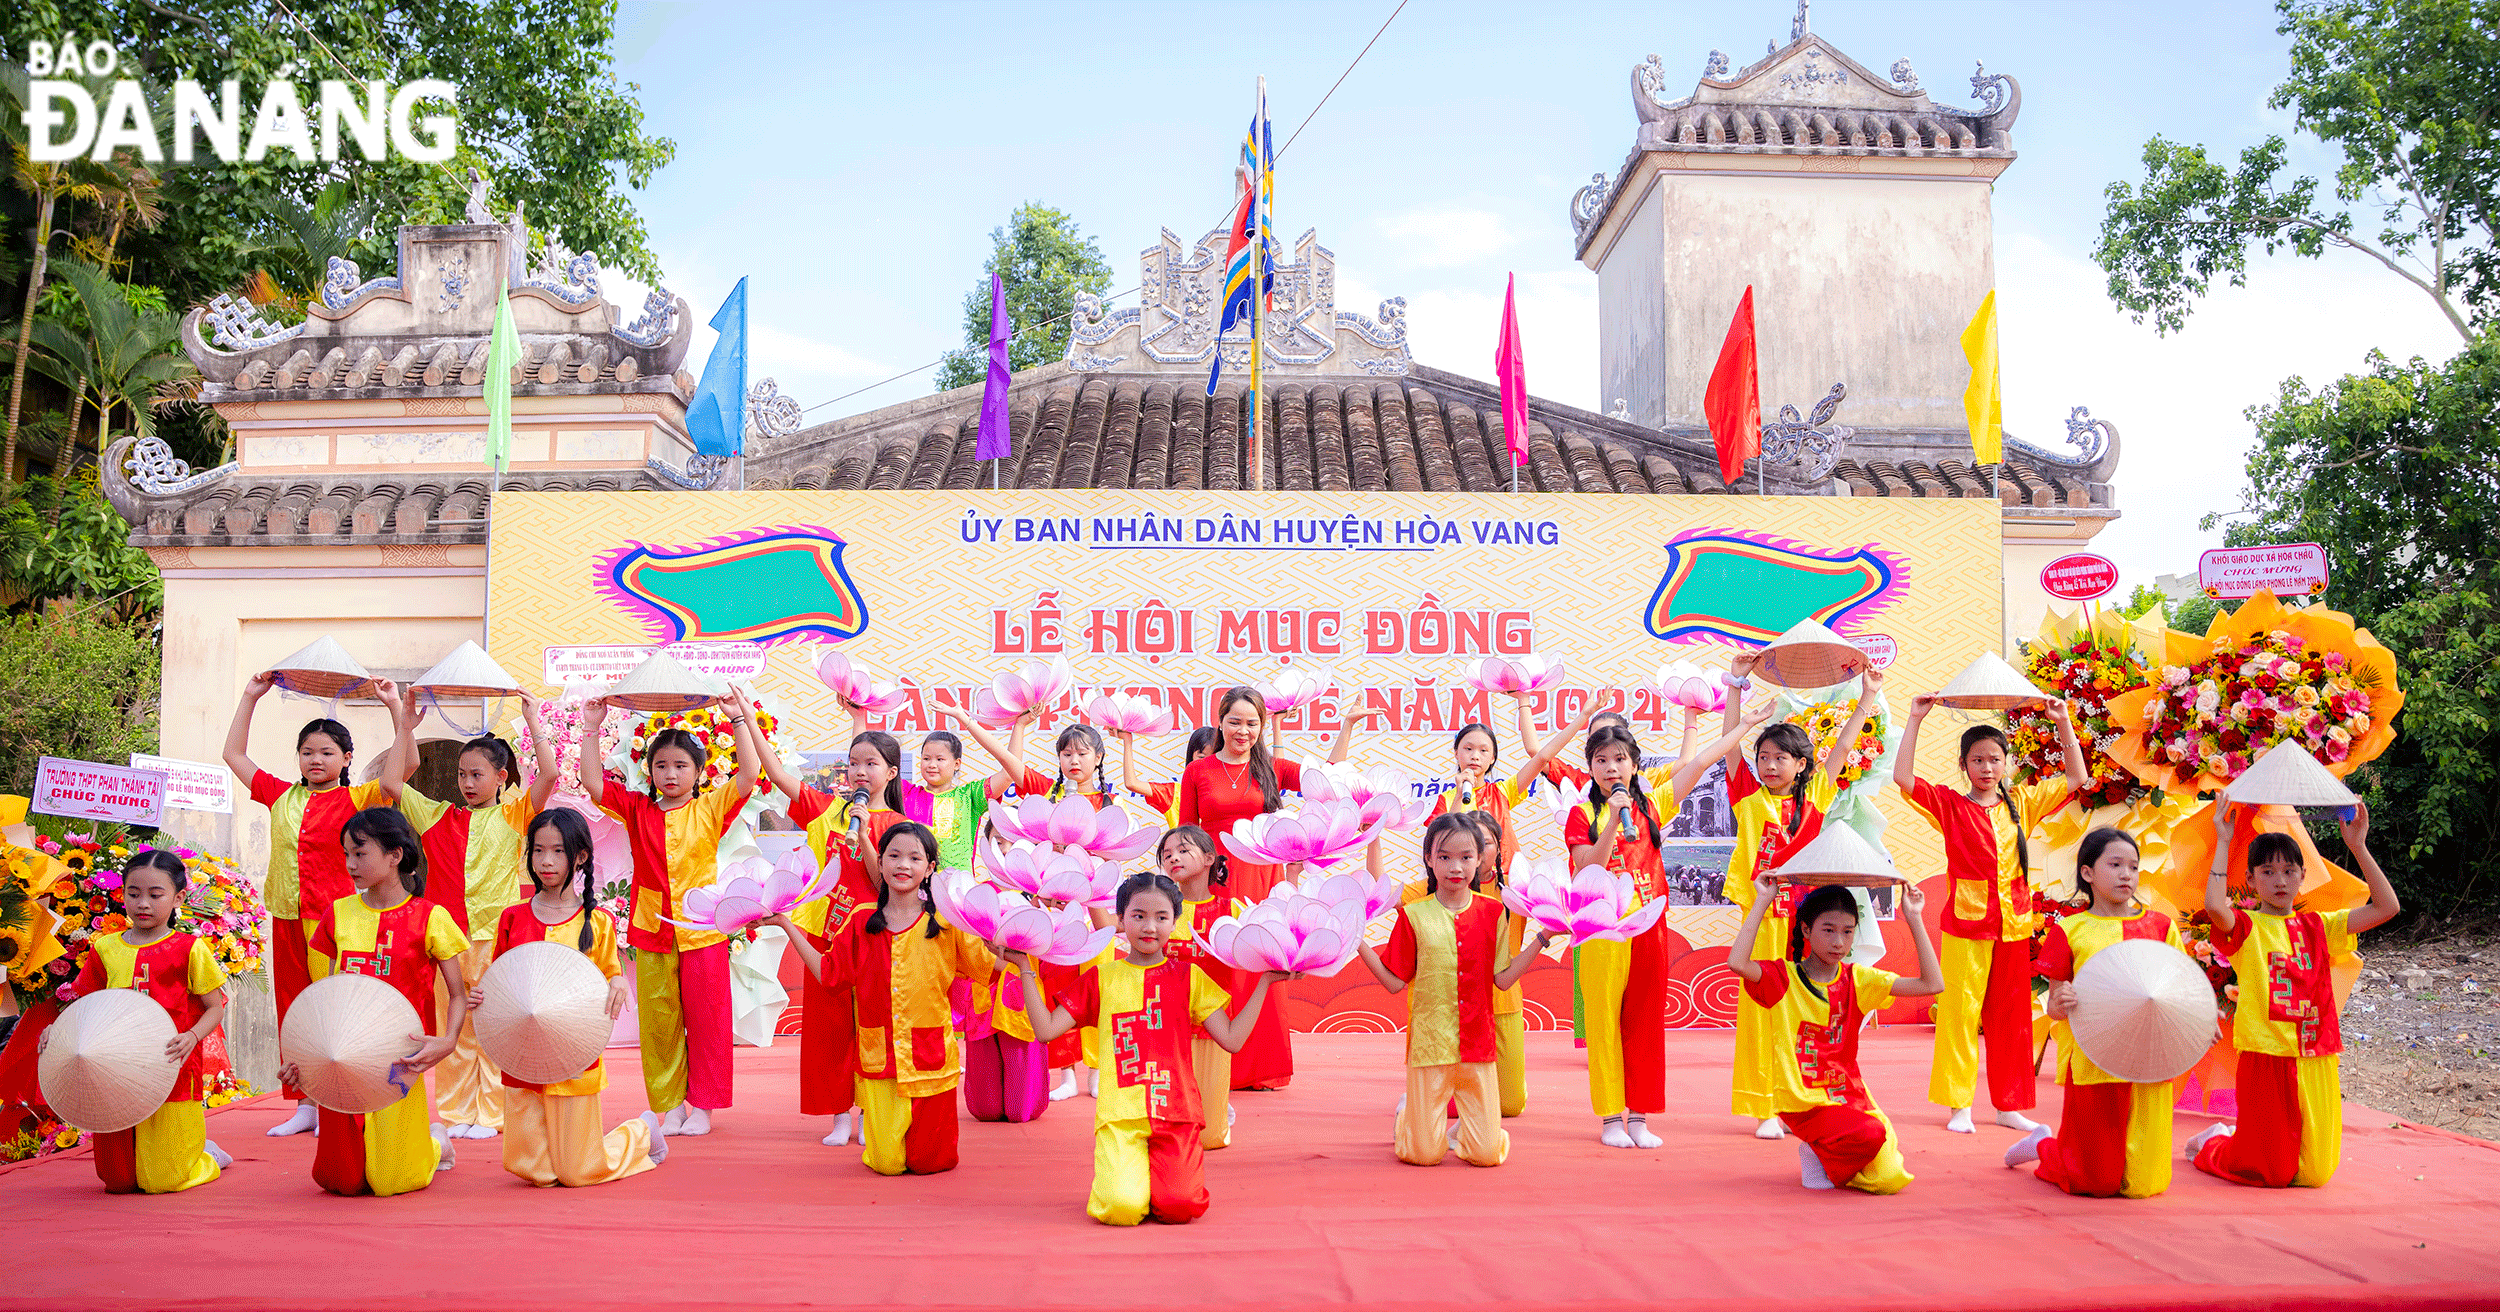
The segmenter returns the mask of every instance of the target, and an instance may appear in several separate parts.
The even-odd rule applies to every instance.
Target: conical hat
[[[428,692],[437,697],[491,697],[524,695],[519,683],[472,641],[464,641],[448,656],[409,685],[420,692]]]
[[[655,652],[623,677],[602,696],[609,704],[645,712],[661,712],[685,710],[707,705],[726,693],[725,689],[714,685],[664,652]]]
[[[2271,747],[2229,785],[2230,800],[2257,805],[2349,807],[2361,800],[2306,749],[2288,740]]]
[[[332,638],[325,636],[269,668],[276,685],[290,692],[326,700],[369,693],[373,677]]]
[[[2095,953],[2075,977],[2076,1008],[2068,1019],[2078,1048],[2103,1070],[2133,1083],[2157,1083],[2173,1079],[2191,1069],[2212,1047],[2218,1011],[2212,987],[2203,971],[2183,952],[2157,940],[2135,939],[2116,943]]]
[[[37,1075],[43,1100],[63,1121],[93,1134],[128,1130],[154,1114],[173,1090],[182,1066],[166,1059],[166,1047],[176,1034],[170,1015],[148,995],[126,987],[94,991],[70,1004],[43,1034]]]
[[[1763,650],[1754,671],[1770,683],[1792,688],[1822,688],[1845,682],[1870,664],[1864,652],[1824,625],[1810,618],[1799,621]]]
[[[298,1066],[299,1086],[310,1101],[327,1110],[356,1114],[372,1113],[391,1105],[416,1087],[413,1078],[397,1071],[397,1065],[415,1052],[422,1024],[416,1010],[400,992],[377,978],[348,973],[328,976],[308,986],[294,1001],[280,1027],[280,1061]]]
[[[1972,710],[2003,710],[2056,700],[2051,694],[2044,692],[1994,652],[1983,652],[1937,694],[1937,703],[1949,707]]]
[[[577,937],[518,944],[495,959],[482,978],[483,1002],[472,1014],[481,1048],[502,1070],[528,1083],[551,1084],[577,1077],[599,1060],[613,1027],[604,1005],[609,986],[596,965],[576,947]]]
[[[1827,823],[1816,838],[1786,857],[1770,872],[1785,880],[1808,885],[1848,885],[1870,887],[1903,882],[1892,860],[1847,825]]]

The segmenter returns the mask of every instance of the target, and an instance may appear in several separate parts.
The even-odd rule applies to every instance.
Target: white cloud
[[[1484,261],[1511,247],[1516,239],[1504,217],[1489,210],[1457,207],[1427,207],[1381,217],[1375,222],[1389,240],[1388,248],[1406,265],[1419,268],[1446,268]]]

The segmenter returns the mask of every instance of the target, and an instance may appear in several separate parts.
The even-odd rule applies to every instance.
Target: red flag
[[[1515,275],[1511,275],[1506,287],[1505,301],[1495,359],[1505,437],[1514,467],[1528,464],[1528,395],[1524,370],[1524,356],[1515,310]]]
[[[1741,479],[1745,459],[1760,455],[1760,392],[1753,307],[1753,289],[1748,286],[1739,304],[1705,392],[1704,411],[1718,453],[1723,481],[1733,489]]]

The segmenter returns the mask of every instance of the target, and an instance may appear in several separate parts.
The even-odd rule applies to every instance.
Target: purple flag
[[[1003,280],[994,272],[987,378],[985,382],[975,455],[977,460],[1001,459],[1012,454],[1008,410],[1008,392],[1010,381],[1008,358],[1009,331]]]

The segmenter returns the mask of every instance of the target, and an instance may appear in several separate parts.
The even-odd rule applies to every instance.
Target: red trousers
[[[294,1001],[309,985],[309,946],[303,919],[272,916],[269,948],[276,1013],[281,1028]],[[283,1096],[301,1102],[305,1095],[294,1085],[283,1086]]]
[[[2114,1197],[2122,1193],[2128,1161],[2129,1131],[2135,1086],[2127,1082],[2064,1085],[2064,1101],[2057,1134],[2038,1143],[2037,1178],[2077,1196]]]
[[[856,1101],[853,1085],[858,1061],[851,990],[826,987],[818,972],[804,972],[801,994],[799,1109],[801,1115],[836,1115],[851,1110]],[[829,940],[813,933],[806,935],[820,953],[826,950]]]
[[[1881,1153],[1887,1138],[1886,1126],[1873,1115],[1845,1105],[1829,1105],[1806,1111],[1782,1111],[1779,1118],[1811,1148],[1833,1185],[1842,1185],[1857,1177]]]
[[[2196,1168],[2232,1182],[2257,1187],[2317,1187],[2330,1181],[2340,1161],[2341,1111],[2338,1059],[2332,1055],[2308,1058],[2288,1057],[2241,1050],[2237,1064],[2239,1113],[2234,1134],[2208,1139],[2195,1160]]]

